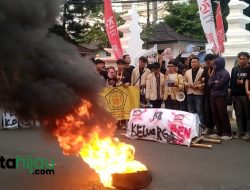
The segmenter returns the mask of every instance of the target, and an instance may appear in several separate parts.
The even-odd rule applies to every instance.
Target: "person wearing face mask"
[[[208,82],[208,86],[211,90],[211,104],[213,116],[214,121],[217,129],[217,133],[209,136],[211,138],[219,138],[222,140],[228,140],[232,139],[231,127],[227,111],[227,107],[226,98],[228,94],[228,90],[229,86],[230,76],[229,72],[225,69],[225,62],[224,58],[220,57],[219,57],[214,60],[214,66],[213,64],[214,71],[210,78]]]

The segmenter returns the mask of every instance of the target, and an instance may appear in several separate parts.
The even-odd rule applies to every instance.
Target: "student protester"
[[[106,86],[109,87],[115,87],[117,82],[116,73],[115,68],[113,67],[109,67],[107,71],[108,72],[108,76]]]
[[[246,82],[249,69],[248,62],[249,64],[249,54],[246,52],[240,52],[238,55],[238,65],[233,68],[231,72],[231,77],[230,84],[231,94],[233,98],[235,112],[236,118],[237,128],[238,126],[237,134],[233,136],[235,137],[233,138],[239,138],[246,139],[244,140],[250,139],[250,121],[249,112],[248,99],[245,87],[245,82]]]
[[[227,107],[226,98],[228,94],[228,90],[230,78],[230,74],[229,73],[225,68],[225,62],[224,58],[220,57],[214,60],[214,66],[213,64],[214,71],[210,78],[208,82],[208,87],[211,88],[211,102],[213,117],[217,129],[217,133],[209,136],[211,138],[219,138],[223,140],[228,140],[232,139],[231,128],[231,127],[227,111]]]
[[[179,64],[178,70],[178,74],[179,73],[184,76],[187,70],[191,69],[191,57],[189,56],[190,57],[183,58],[183,63]],[[187,102],[187,98],[186,99],[185,97],[185,99],[183,103],[182,101],[182,106],[181,110],[186,111],[188,111]],[[184,94],[186,95],[184,96],[187,97],[187,89],[185,87],[184,89]]]
[[[154,64],[153,62],[153,71],[152,73],[148,75],[146,82],[146,98],[147,102],[153,105],[153,108],[161,108],[161,105],[163,101],[164,91],[165,83],[164,76],[160,71],[160,64],[159,62],[155,62]]]
[[[126,54],[124,56],[123,54],[123,59],[125,63],[125,66],[124,71],[128,73],[129,80],[132,80],[131,79],[132,73],[135,67],[129,64],[131,64],[131,59],[130,55]],[[130,82],[132,81],[128,81]]]
[[[183,77],[182,75],[177,73],[177,66],[173,59],[168,63],[166,74],[165,72],[165,85],[164,96],[165,108],[168,109],[180,110],[181,108],[181,102],[179,102],[176,98],[180,92],[183,93],[184,93],[184,86]]]
[[[204,126],[204,82],[202,78],[202,75],[204,70],[200,67],[199,59],[198,57],[194,57],[192,58],[191,59],[191,69],[187,70],[184,77],[184,83],[187,90],[187,101],[188,111],[192,113],[196,113],[198,114],[202,129]]]
[[[248,72],[247,79],[245,83],[245,87],[248,101],[247,105],[249,110],[250,108],[250,68],[249,66]],[[250,133],[249,134],[250,129],[248,128],[247,127],[247,132],[246,136],[249,137]],[[250,138],[244,138],[244,140],[250,141]],[[249,118],[250,116],[250,112],[248,112],[248,114],[247,118]]]
[[[118,70],[116,72],[114,67],[110,67],[109,66],[107,74],[108,72],[107,86],[113,86],[111,87],[120,86],[124,86],[126,87],[130,85],[130,80],[127,72],[124,71],[124,67],[125,63],[122,59],[119,59],[116,61]]]
[[[130,84],[129,72],[128,74],[125,70],[125,63],[123,59],[119,59],[115,62],[117,63],[117,67],[118,69],[116,73],[117,73],[116,78],[117,79],[116,86],[129,86]]]
[[[219,57],[218,56],[214,54],[207,54],[204,59],[205,63],[204,72],[203,71],[203,76],[205,80],[205,84],[204,93],[205,95],[204,100],[205,100],[204,104],[205,110],[205,118],[204,123],[206,128],[205,129],[202,133],[203,134],[210,134],[214,133],[215,127],[214,129],[215,124],[214,124],[212,111],[211,104],[211,90],[208,86],[208,82],[210,78],[214,72],[213,66],[214,62],[215,59]]]
[[[146,104],[145,94],[146,90],[146,80],[147,76],[151,73],[149,69],[146,68],[148,61],[148,59],[146,57],[142,56],[139,59],[139,64],[132,72],[131,81],[131,85],[134,86],[138,86],[140,89],[140,100],[141,104]]]
[[[104,80],[107,80],[108,79],[107,72],[104,68],[105,68],[105,63],[104,61],[100,59],[97,59],[94,61],[95,65],[95,72],[101,76]]]

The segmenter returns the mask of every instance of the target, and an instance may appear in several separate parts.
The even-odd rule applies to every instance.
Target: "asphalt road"
[[[131,140],[119,135],[122,131],[117,131],[117,136],[122,140],[135,146],[136,150],[136,159],[142,162],[149,167],[153,175],[153,181],[148,190],[250,190],[250,142],[246,142],[242,140],[231,140],[218,145],[213,145],[212,149],[189,148],[189,147],[157,143],[153,142],[136,140]],[[6,169],[4,170],[0,168],[0,190],[98,190],[96,183],[98,176],[79,157],[73,156],[64,156],[61,152],[56,141],[39,129],[18,129],[16,130],[0,130],[0,156],[7,158],[13,158],[19,155],[31,155],[34,157],[40,157],[50,159],[55,159],[55,175],[49,175],[45,176],[28,174],[27,170],[22,169],[10,170]]]

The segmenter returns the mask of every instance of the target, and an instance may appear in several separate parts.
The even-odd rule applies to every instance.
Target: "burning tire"
[[[148,171],[139,171],[135,173],[121,173],[117,174],[117,173],[112,175],[113,184],[112,184],[114,188],[125,190],[137,190],[141,189],[146,188],[150,185],[152,181],[152,177],[151,173],[147,170]]]

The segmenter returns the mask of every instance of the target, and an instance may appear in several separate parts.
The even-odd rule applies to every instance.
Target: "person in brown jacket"
[[[202,78],[202,76],[204,69],[203,70],[200,66],[199,59],[198,57],[194,57],[192,58],[191,59],[191,69],[187,70],[184,77],[184,82],[185,86],[187,89],[187,97],[188,111],[192,113],[197,113],[199,117],[201,125],[201,127],[204,127],[204,87],[205,83],[204,82],[204,78]]]
[[[161,105],[163,101],[164,92],[165,84],[164,76],[160,71],[160,64],[159,62],[155,62],[154,64],[153,62],[153,71],[152,73],[148,75],[146,82],[146,98],[147,102],[153,105],[153,108],[161,108]]]

